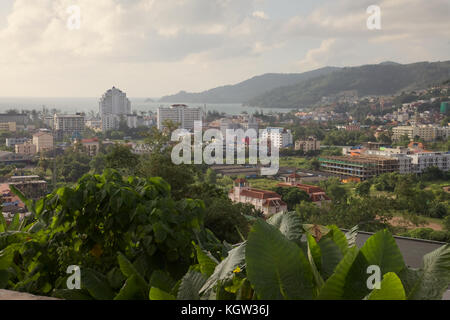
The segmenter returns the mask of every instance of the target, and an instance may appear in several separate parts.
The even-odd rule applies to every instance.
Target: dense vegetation
[[[169,102],[174,103],[178,102],[183,103],[243,103],[261,94],[278,87],[292,85],[304,80],[310,79],[321,75],[328,74],[333,71],[339,69],[334,67],[327,67],[316,70],[299,74],[266,74],[252,78],[237,84],[224,86],[197,93],[190,93],[182,91],[176,94],[164,97],[160,99],[160,102]]]
[[[277,88],[267,92],[249,101],[250,105],[261,107],[283,107],[290,108],[307,107],[320,102],[321,98],[336,95],[344,91],[356,91],[358,96],[375,95],[388,95],[419,88],[423,88],[433,84],[438,84],[449,78],[450,61],[445,62],[427,63],[428,62],[409,64],[410,65],[390,64],[368,65],[359,67],[343,68],[326,75],[321,76],[311,79],[302,81],[294,85]]]
[[[252,227],[245,241],[232,245],[218,239],[211,231],[204,227],[205,207],[202,201],[187,199],[176,200],[172,198],[169,185],[160,178],[123,178],[117,171],[108,170],[102,175],[85,175],[74,188],[64,187],[34,203],[21,196],[34,215],[21,223],[16,216],[11,224],[0,223],[0,287],[69,299],[225,299],[229,300],[278,299],[440,299],[450,283],[450,245],[446,245],[424,257],[423,269],[411,269],[406,266],[392,236],[385,230],[371,237],[360,250],[355,247],[356,228],[346,235],[335,226],[306,225],[301,214],[294,212],[275,215],[266,222],[259,218],[250,217]],[[66,289],[67,269],[71,265],[81,266],[81,290]],[[380,289],[369,290],[367,286],[367,268],[372,265],[379,265],[383,278]]]

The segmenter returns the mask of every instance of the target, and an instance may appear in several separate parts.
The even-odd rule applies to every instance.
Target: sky
[[[202,0],[0,0],[0,97],[99,97],[109,88],[115,86],[125,91],[131,97],[159,97],[181,91],[197,92],[228,84],[234,84],[263,73],[299,73],[327,66],[353,66],[391,61],[402,63],[450,60],[450,0]],[[368,29],[367,20],[371,17],[366,8],[376,4],[380,9],[380,29]],[[73,15],[74,11],[67,11],[72,5],[80,9],[79,29]]]

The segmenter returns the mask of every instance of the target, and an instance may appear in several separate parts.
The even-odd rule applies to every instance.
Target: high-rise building
[[[174,123],[178,124],[178,127],[183,129],[192,130],[194,129],[194,122],[202,120],[203,113],[201,108],[191,108],[185,105],[179,104],[168,107],[162,107],[158,108],[157,115],[157,126],[160,131],[164,128],[164,122],[168,120],[172,121]]]
[[[293,136],[290,130],[284,129],[285,128],[281,128],[267,127],[262,133],[262,134],[261,138],[270,140],[276,148],[284,148],[289,146],[293,144]]]
[[[108,90],[101,98],[99,102],[99,110],[102,121],[102,128],[103,132],[113,129],[117,129],[120,121],[121,116],[127,117],[125,116],[131,113],[131,101],[127,98],[126,93],[114,87]]]
[[[64,136],[72,138],[77,139],[81,138],[85,128],[85,117],[83,113],[78,113],[73,115],[61,114],[54,114],[54,125],[53,127],[57,140],[62,140]]]

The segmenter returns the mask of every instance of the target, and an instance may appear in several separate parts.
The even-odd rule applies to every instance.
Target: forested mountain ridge
[[[174,95],[165,96],[159,100],[161,102],[182,103],[242,103],[273,89],[284,86],[293,85],[301,81],[314,78],[319,76],[328,74],[338,69],[334,67],[326,67],[312,71],[303,73],[282,74],[280,73],[269,73],[251,78],[235,85],[228,85],[219,87],[198,93],[190,93],[182,91]]]
[[[353,91],[360,97],[371,95],[377,96],[384,95],[390,95],[411,90],[422,89],[434,84],[440,84],[446,80],[450,79],[450,61],[442,62],[422,62],[404,65],[392,63],[383,63],[376,65],[366,65],[358,67],[348,67],[337,70],[329,74],[302,81],[294,85],[281,87],[272,90],[255,98],[249,100],[247,104],[260,107],[307,107],[320,102],[323,97],[332,97],[346,91]]]

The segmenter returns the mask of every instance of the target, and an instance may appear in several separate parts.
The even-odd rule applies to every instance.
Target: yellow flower
[[[239,266],[232,272],[235,273],[240,273],[241,271],[240,267]]]
[[[97,258],[101,258],[100,257],[103,253],[102,246],[99,244],[95,244],[91,251],[90,250],[91,255],[92,255]]]

